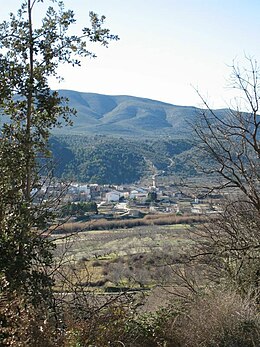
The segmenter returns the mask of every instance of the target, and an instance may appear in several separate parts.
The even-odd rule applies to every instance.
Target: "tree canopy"
[[[102,26],[106,17],[90,12],[90,27],[83,28],[81,34],[71,34],[71,27],[76,21],[73,10],[66,10],[62,1],[52,0],[38,26],[35,20],[35,13],[42,1],[32,0],[27,0],[22,2],[20,9],[15,13],[10,13],[10,18],[0,24],[0,106],[4,119],[0,134],[0,230],[0,293],[18,291],[27,296],[33,303],[37,303],[46,297],[52,283],[48,270],[52,264],[52,249],[55,245],[45,236],[49,233],[48,224],[52,217],[52,212],[56,202],[35,203],[35,196],[41,183],[41,177],[48,179],[48,170],[42,167],[39,159],[49,155],[47,145],[51,128],[61,125],[62,117],[68,124],[70,115],[76,112],[67,106],[67,100],[60,97],[57,91],[51,91],[49,84],[49,77],[60,78],[57,71],[59,64],[64,63],[80,67],[81,59],[87,57],[95,57],[94,53],[88,50],[87,42],[96,42],[107,46],[110,40],[118,40],[117,36],[111,34],[109,30]]]

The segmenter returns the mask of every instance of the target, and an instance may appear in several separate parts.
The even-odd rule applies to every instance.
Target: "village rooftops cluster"
[[[127,213],[137,217],[142,213],[180,213],[203,214],[216,213],[220,211],[220,202],[224,196],[219,194],[214,194],[206,195],[201,192],[195,195],[192,191],[187,190],[183,191],[176,186],[172,185],[162,185],[157,187],[151,186],[147,187],[135,185],[110,185],[88,184],[83,184],[75,182],[69,184],[57,182],[51,185],[43,185],[37,195],[38,199],[53,197],[54,196],[59,197],[63,204],[69,203],[76,204],[82,202],[96,202],[99,212],[102,211],[108,214],[122,214]]]

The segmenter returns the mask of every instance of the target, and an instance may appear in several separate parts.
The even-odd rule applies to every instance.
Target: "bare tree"
[[[213,175],[215,183],[217,177],[221,178],[216,185],[212,184],[213,188],[226,189],[229,197],[223,207],[223,212],[216,218],[209,220],[202,230],[197,231],[195,251],[190,258],[198,263],[208,264],[211,274],[215,273],[215,279],[221,282],[220,278],[227,278],[239,289],[244,293],[259,292],[260,262],[259,250],[260,246],[260,139],[259,130],[260,126],[259,105],[260,93],[259,72],[257,62],[248,58],[249,68],[240,69],[237,65],[232,65],[232,76],[231,81],[233,86],[238,92],[239,96],[236,100],[236,108],[229,108],[220,113],[213,110],[204,98],[199,94],[205,106],[205,110],[201,114],[194,126],[194,130],[199,140],[199,147],[206,159],[207,165],[202,168],[203,172]]]
[[[209,160],[209,166],[202,168],[203,171],[214,175],[222,179],[222,184],[217,188],[235,188],[242,193],[243,198],[248,201],[260,212],[260,196],[259,192],[260,172],[260,137],[259,130],[260,126],[259,103],[260,93],[259,72],[257,62],[249,58],[249,69],[241,69],[233,64],[232,69],[232,73],[231,80],[234,88],[238,90],[239,97],[236,100],[236,109],[232,108],[227,109],[220,113],[213,110],[199,92],[198,93],[202,100],[205,107],[193,128],[199,140],[199,148]]]

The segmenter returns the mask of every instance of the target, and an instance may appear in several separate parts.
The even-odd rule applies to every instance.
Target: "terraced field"
[[[102,230],[92,230],[71,235],[61,234],[56,237],[56,243],[57,247],[55,255],[58,259],[62,259],[61,264],[61,270],[69,274],[71,284],[87,288],[97,288],[102,291],[108,287],[153,287],[161,277],[167,277],[166,269],[165,265],[167,261],[175,259],[180,251],[184,251],[191,243],[190,235],[192,232],[192,227],[187,224],[177,224],[160,226],[155,225],[135,227],[128,229]]]

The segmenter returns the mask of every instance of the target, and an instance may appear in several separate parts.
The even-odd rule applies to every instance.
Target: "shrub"
[[[61,346],[62,338],[61,331],[58,327],[58,321],[57,321],[53,310],[48,307],[44,307],[43,305],[39,305],[37,308],[29,302],[26,297],[19,296],[15,293],[6,297],[1,296],[0,301],[0,347],[7,347],[11,346],[16,347],[57,347]]]
[[[183,338],[182,345],[188,347],[253,347],[257,346],[260,340],[260,318],[254,300],[250,299],[243,299],[237,294],[233,292],[214,291],[208,295],[197,298],[190,306],[188,310],[188,314],[183,318],[181,331]]]

